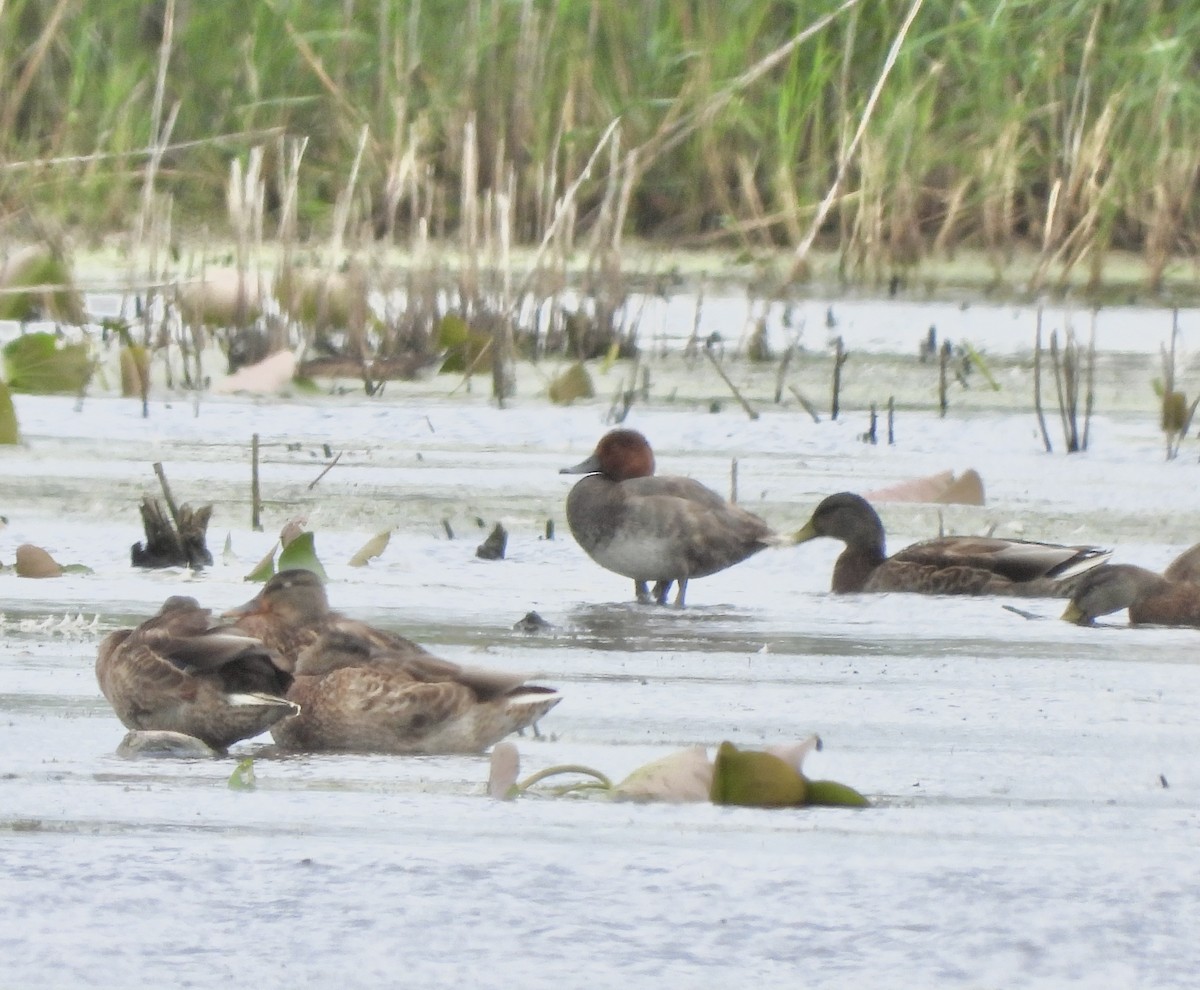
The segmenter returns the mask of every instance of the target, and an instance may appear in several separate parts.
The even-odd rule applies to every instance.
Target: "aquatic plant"
[[[497,799],[512,800],[551,778],[563,776],[578,778],[552,788],[550,792],[559,796],[571,793],[597,793],[616,800],[694,802],[761,807],[792,807],[810,805],[865,807],[871,803],[853,788],[833,781],[811,780],[802,773],[803,758],[821,745],[818,737],[812,736],[798,743],[761,750],[740,749],[727,740],[719,744],[715,758],[710,760],[705,746],[693,746],[667,755],[636,769],[618,784],[598,770],[575,763],[547,767],[518,782],[520,756],[514,744],[504,741],[493,748],[487,792]]]
[[[261,170],[242,170],[242,189],[254,175],[264,188],[262,222],[290,216],[296,236],[362,231],[407,245],[458,236],[467,252],[503,254],[499,231],[514,244],[539,244],[554,227],[555,252],[568,253],[594,233],[589,275],[603,282],[618,228],[681,245],[730,244],[755,252],[814,240],[835,252],[841,277],[882,281],[965,246],[984,251],[999,282],[1012,281],[1015,251],[1032,250],[1035,263],[1021,276],[1032,290],[1060,288],[1077,276],[1093,286],[1116,248],[1142,252],[1149,288],[1170,284],[1173,258],[1190,250],[1199,212],[1200,84],[1191,61],[1200,11],[1179,4],[959,3],[954,0],[831,0],[818,11],[804,0],[665,0],[652,4],[475,0],[464,3],[254,4],[234,19],[214,5],[116,0],[98,6],[12,0],[0,7],[0,182],[8,200],[93,228],[155,225],[165,192],[188,223],[211,220],[226,196],[231,160],[261,147]],[[601,134],[619,118],[622,139],[564,203]],[[300,144],[305,178],[288,190]],[[469,269],[461,289],[470,298],[478,271]]]

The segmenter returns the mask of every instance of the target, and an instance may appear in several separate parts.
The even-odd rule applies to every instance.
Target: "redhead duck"
[[[299,709],[285,698],[293,677],[276,664],[272,653],[259,641],[227,626],[212,627],[209,611],[187,596],[169,597],[157,614],[136,628],[114,631],[101,642],[95,667],[99,687],[123,724],[130,729],[178,732],[198,739],[217,750],[258,734]]]
[[[769,545],[783,542],[761,518],[729,502],[692,478],[654,475],[655,463],[651,447],[641,432],[616,428],[602,437],[592,455],[577,465],[562,469],[559,473],[588,475],[575,484],[567,497],[567,518],[572,534],[589,556],[604,568],[634,580],[637,601],[665,603],[672,582],[679,582],[675,604],[682,607],[689,579],[711,575],[744,560]],[[646,590],[649,581],[656,582],[653,595]]]
[[[1200,585],[1189,581],[1172,581],[1150,570],[1132,565],[1121,564],[1099,567],[1083,576],[1061,618],[1080,625],[1093,625],[1099,616],[1127,609],[1130,625],[1200,626]]]
[[[883,524],[872,506],[860,495],[844,492],[829,496],[818,505],[808,523],[794,536],[797,543],[823,537],[838,539],[847,545],[834,566],[831,590],[836,593],[895,591],[942,595],[1007,595],[1037,597],[1064,597],[1070,594],[1079,575],[1106,562],[1111,551],[1085,546],[1068,546],[981,536],[948,536],[917,543],[887,558]]]
[[[480,752],[513,732],[535,723],[562,699],[554,689],[526,683],[525,676],[458,665],[430,656],[377,648],[362,638],[338,629],[324,633],[298,657],[290,699],[300,705],[301,715],[276,725],[272,736],[281,747],[291,750],[439,754]]]
[[[244,604],[226,611],[223,616],[234,620],[235,627],[260,640],[279,654],[279,662],[292,672],[300,654],[326,632],[337,631],[359,638],[373,647],[409,655],[428,655],[421,646],[403,637],[346,617],[330,608],[326,592],[319,575],[304,569],[290,569],[278,573],[271,577],[256,596]]]

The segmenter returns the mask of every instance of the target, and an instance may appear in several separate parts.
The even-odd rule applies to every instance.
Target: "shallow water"
[[[569,538],[562,503],[572,480],[556,470],[582,458],[605,428],[606,401],[557,410],[532,397],[501,413],[476,394],[449,401],[428,386],[369,399],[153,401],[148,420],[130,400],[16,397],[25,446],[0,452],[0,562],[26,541],[95,572],[38,583],[0,572],[0,731],[6,756],[0,787],[4,890],[0,903],[0,958],[9,986],[417,985],[730,987],[760,979],[793,986],[1179,987],[1198,971],[1200,679],[1195,630],[1078,629],[1055,620],[1061,601],[1020,601],[1030,620],[989,601],[826,594],[835,547],[825,542],[763,553],[724,573],[692,583],[685,611],[632,606],[628,582],[595,567]],[[825,744],[806,769],[853,785],[875,799],[876,808],[767,811],[529,798],[506,805],[485,798],[486,758],[271,757],[260,741],[235,746],[234,756],[256,755],[257,790],[230,791],[231,761],[128,762],[113,755],[123,731],[97,690],[91,664],[103,634],[145,616],[180,589],[219,609],[244,601],[255,590],[242,581],[291,514],[308,513],[338,608],[419,639],[453,660],[535,671],[566,697],[542,723],[543,739],[518,739],[525,773],[554,763],[583,762],[616,777],[677,747],[726,739],[750,746],[820,733]],[[736,410],[660,402],[629,417],[655,444],[661,472],[689,474],[725,492],[736,456],[740,501],[784,530],[798,526],[823,494],[973,465],[987,483],[987,507],[883,506],[894,546],[948,528],[1111,545],[1119,558],[1158,568],[1200,537],[1193,449],[1168,464],[1153,415],[1128,411],[1097,417],[1088,455],[1044,455],[1029,413],[954,409],[948,419],[910,410],[897,446],[862,444],[860,422],[814,423],[794,411],[768,411],[753,422]],[[132,572],[127,547],[141,536],[136,499],[157,490],[152,461],[162,460],[179,501],[215,503],[208,539],[218,562],[202,575]],[[262,434],[266,534],[249,531],[248,434]],[[497,519],[510,529],[508,559],[483,563],[473,551]],[[374,531],[395,527],[388,550],[365,570],[344,563]],[[533,609],[555,625],[547,634],[519,634],[512,623]],[[313,489],[329,449],[343,458]]]

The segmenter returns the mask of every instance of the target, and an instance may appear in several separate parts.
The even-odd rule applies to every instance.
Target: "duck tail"
[[[1112,550],[1090,547],[1080,547],[1078,553],[1051,570],[1046,576],[1058,580],[1066,580],[1077,576],[1093,569],[1108,562],[1112,555]]]

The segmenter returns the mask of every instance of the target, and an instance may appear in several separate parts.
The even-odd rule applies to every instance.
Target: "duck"
[[[482,752],[513,732],[535,725],[562,698],[555,689],[529,683],[524,675],[459,665],[433,656],[381,648],[340,628],[324,631],[298,658],[289,699],[300,707],[300,715],[275,725],[271,733],[280,749],[313,752],[328,751],[403,754],[453,754]]]
[[[605,569],[632,579],[638,602],[665,604],[673,582],[678,584],[674,605],[683,607],[689,581],[727,569],[769,546],[787,543],[762,518],[725,500],[718,494],[690,477],[656,476],[653,451],[645,436],[636,430],[621,428],[606,432],[589,457],[559,473],[586,475],[571,488],[566,504],[568,525],[576,541],[595,562]],[[647,588],[654,581],[653,594]]]
[[[831,588],[834,593],[875,592],[908,592],[939,595],[1005,595],[1035,597],[1069,597],[1080,575],[1107,562],[1112,551],[1091,546],[1070,546],[984,536],[946,536],[914,544],[890,557],[886,556],[884,527],[875,509],[860,495],[844,491],[823,499],[794,539],[799,544],[822,536],[840,540],[847,545],[834,565]]]
[[[110,632],[99,645],[95,671],[100,690],[127,729],[183,733],[222,753],[233,743],[258,735],[299,710],[286,696],[294,678],[276,662],[275,655],[259,640],[227,626],[213,624],[212,613],[190,596],[172,596],[166,600],[157,613],[139,626]]]
[[[1097,617],[1127,608],[1130,625],[1200,626],[1200,585],[1190,581],[1174,581],[1149,569],[1129,564],[1112,564],[1096,568],[1083,576],[1061,618],[1079,625],[1094,625]]]
[[[1200,583],[1200,544],[1196,544],[1186,550],[1173,560],[1163,573],[1163,577],[1170,581]]]
[[[345,616],[331,608],[322,578],[310,570],[297,568],[280,571],[268,580],[258,594],[242,605],[226,610],[222,617],[232,620],[234,626],[259,640],[278,654],[279,661],[289,672],[293,671],[300,654],[315,643],[325,632],[340,631],[351,637],[356,637],[373,647],[405,655],[429,655],[424,648],[409,639]]]

